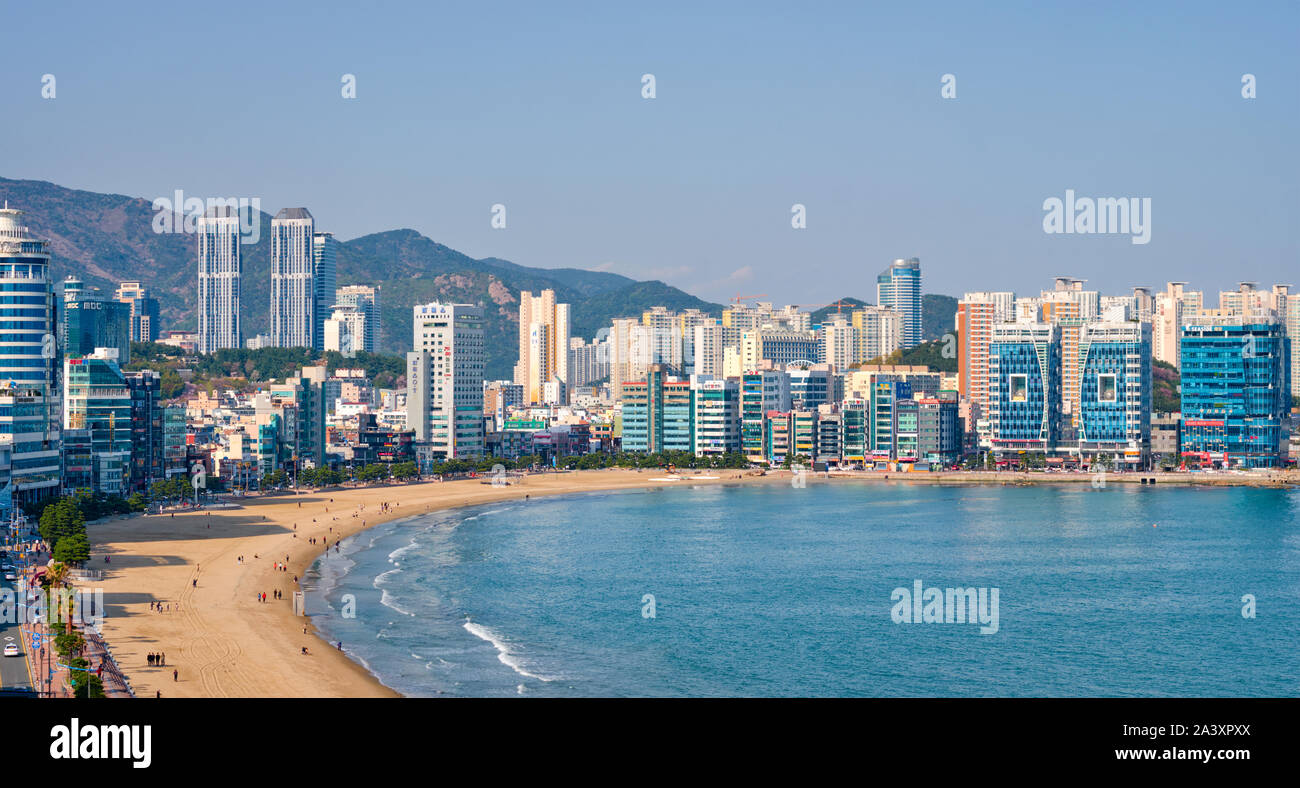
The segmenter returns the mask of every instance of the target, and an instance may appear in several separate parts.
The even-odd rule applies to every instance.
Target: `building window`
[[[1027,375],[1023,374],[1013,374],[1009,376],[1009,400],[1012,402],[1026,402],[1028,398],[1027,395]]]
[[[1113,403],[1117,402],[1117,386],[1115,374],[1098,374],[1098,401],[1102,403]]]

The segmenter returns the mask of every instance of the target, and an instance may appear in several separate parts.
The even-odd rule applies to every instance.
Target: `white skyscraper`
[[[271,270],[270,327],[271,345],[278,347],[314,347],[316,290],[314,274],[314,223],[312,215],[306,208],[287,208],[281,210],[271,221]]]
[[[350,285],[337,289],[333,302],[336,307],[351,307],[364,314],[365,334],[362,342],[356,345],[356,350],[375,353],[380,339],[380,288],[361,285]]]
[[[237,209],[229,206],[215,206],[197,219],[196,228],[198,244],[198,348],[201,353],[211,353],[224,348],[238,348],[242,346],[240,325],[241,251],[240,221]]]
[[[483,409],[483,383],[486,352],[484,343],[483,308],[475,305],[430,303],[414,307],[413,351],[407,353],[407,425],[414,429],[416,441],[429,444],[433,455],[446,459],[482,456],[485,452]]]
[[[357,351],[365,349],[364,344],[368,332],[366,313],[353,306],[336,306],[330,319],[325,321],[323,329],[323,350],[340,352],[343,356],[354,357]]]

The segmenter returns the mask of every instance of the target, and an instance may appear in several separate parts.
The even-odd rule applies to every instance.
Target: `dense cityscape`
[[[571,336],[569,307],[548,290],[518,294],[518,361],[511,380],[484,380],[483,304],[414,304],[404,386],[381,387],[366,369],[315,363],[275,384],[223,389],[187,370],[127,369],[133,349],[167,347],[187,359],[231,349],[306,348],[346,359],[376,352],[380,289],[336,283],[333,234],[318,231],[307,208],[282,209],[271,222],[271,333],[245,339],[240,329],[241,251],[239,218],[232,209],[212,209],[196,220],[198,331],[161,330],[158,302],[141,282],[122,282],[110,299],[71,276],[55,291],[46,243],[26,230],[19,209],[0,211],[0,283],[5,289],[0,454],[4,507],[15,511],[61,495],[180,497],[197,474],[206,489],[239,489],[450,472],[488,472],[497,464],[581,468],[620,464],[807,467],[822,470],[1064,469],[1167,470],[1284,468],[1296,462],[1291,409],[1300,383],[1300,297],[1281,284],[1264,291],[1249,281],[1219,295],[1217,309],[1181,281],[1111,297],[1084,288],[1084,280],[1062,276],[1039,295],[971,291],[959,299],[951,331],[928,348],[944,369],[905,361],[922,343],[922,274],[919,259],[897,259],[876,277],[877,305],[836,302],[819,314],[738,295],[719,315],[660,307],[619,319],[590,339]],[[1179,410],[1164,412],[1155,406],[1153,367],[1179,374]]]

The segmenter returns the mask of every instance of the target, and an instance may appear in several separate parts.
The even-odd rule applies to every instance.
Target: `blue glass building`
[[[57,342],[56,308],[49,269],[50,257],[46,242],[33,236],[21,222],[22,212],[6,207],[0,210],[0,432],[12,440],[11,467],[11,486],[5,485],[14,506],[57,494],[61,475]]]
[[[63,310],[60,321],[60,337],[62,350],[68,356],[85,356],[94,353],[97,348],[115,348],[120,365],[129,364],[132,320],[132,309],[129,303],[104,298],[96,289],[85,287],[81,280],[69,276],[63,283]]]
[[[988,415],[992,448],[997,452],[1008,453],[1027,451],[1048,453],[1056,449],[1061,433],[1061,354],[1060,327],[1054,324],[1035,323],[995,324],[989,346]]]
[[[909,443],[909,448],[915,450],[915,406],[903,404],[912,401],[913,394],[910,382],[887,376],[881,376],[871,386],[869,405],[871,417],[871,450],[877,459],[898,459],[903,456],[914,457],[914,454],[899,454],[900,412],[906,408],[910,415],[910,432],[913,438]]]
[[[1290,340],[1281,321],[1257,316],[1192,317],[1182,328],[1180,338],[1180,359],[1182,406],[1181,450],[1185,460],[1252,468],[1277,467],[1285,463],[1288,434],[1285,421],[1290,407]]]
[[[918,258],[895,259],[890,267],[877,276],[877,302],[879,306],[892,309],[902,315],[902,346],[905,350],[922,342],[922,293],[921,270]]]
[[[1081,455],[1091,458],[1104,453],[1114,458],[1116,467],[1123,465],[1144,468],[1149,459],[1152,392],[1152,345],[1150,324],[1134,322],[1096,322],[1081,326],[1079,343],[1080,393],[1080,410],[1078,424],[1078,447]]]

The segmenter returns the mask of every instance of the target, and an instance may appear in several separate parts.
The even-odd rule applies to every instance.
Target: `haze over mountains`
[[[723,305],[708,302],[656,280],[639,281],[617,274],[572,268],[538,269],[495,258],[474,259],[409,229],[395,229],[340,242],[338,258],[338,285],[361,284],[381,286],[382,329],[379,350],[404,354],[411,342],[410,310],[414,304],[437,300],[483,304],[486,308],[487,378],[510,377],[517,354],[518,292],[554,289],[558,300],[572,304],[572,334],[589,339],[615,317],[634,316],[657,304],[676,310],[692,308],[719,315]],[[196,255],[194,238],[185,233],[155,233],[151,199],[70,189],[49,182],[0,178],[0,199],[27,213],[24,218],[35,234],[50,241],[53,273],[57,280],[73,274],[110,294],[120,281],[140,280],[150,287],[161,305],[163,329],[195,329]],[[241,320],[245,337],[267,332],[269,320],[270,262],[270,220],[277,207],[266,206],[273,213],[260,212],[261,232],[257,243],[244,245]],[[955,304],[947,296],[926,296],[926,337],[931,339],[951,327]],[[851,287],[862,292],[875,288],[873,273]],[[330,231],[329,226],[319,225],[316,231]]]

